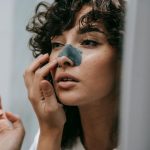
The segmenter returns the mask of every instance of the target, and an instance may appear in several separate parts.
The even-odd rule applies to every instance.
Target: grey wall
[[[125,45],[124,68],[123,72],[122,101],[123,99],[121,106],[122,110],[121,116],[122,120],[121,127],[122,130],[121,135],[120,146],[121,144],[121,150],[150,150],[150,141],[149,143],[150,135],[150,120],[149,109],[150,103],[149,99],[150,87],[150,70],[149,66],[150,60],[150,49],[149,51],[150,43],[149,41],[150,37],[150,32],[149,28],[150,24],[149,16],[150,12],[149,10],[150,2],[149,0],[128,0],[129,4],[128,12],[127,27],[127,32]],[[5,110],[9,110],[15,113],[20,115],[23,120],[26,130],[26,135],[25,139],[22,150],[27,150],[32,141],[38,127],[36,119],[27,97],[27,95],[22,76],[25,68],[30,64],[33,58],[27,46],[29,35],[25,30],[25,26],[33,12],[35,6],[40,0],[6,0],[0,2],[0,16],[1,20],[0,29],[0,53],[0,94],[2,97]]]
[[[9,107],[9,104],[7,100],[10,98],[9,92],[10,90],[10,76],[12,68],[11,65],[12,60],[12,56],[13,38],[13,22],[14,14],[13,16],[14,6],[14,0],[8,0],[4,1],[1,1],[0,4],[0,16],[1,20],[0,27],[0,63],[0,95],[2,96],[3,100],[3,105]]]
[[[126,33],[124,51],[123,75],[122,80],[123,84],[122,85],[122,98],[121,109],[122,107],[121,114],[121,125],[120,146],[120,150],[150,150],[150,108],[149,110],[150,104],[150,28],[149,30],[150,24],[150,0],[130,0],[128,4],[127,10],[126,27]]]
[[[1,50],[0,59],[0,94],[2,98],[3,102],[3,106],[6,111],[8,110],[20,115],[23,121],[24,125],[26,129],[26,134],[22,149],[27,150],[32,142],[38,127],[37,121],[27,97],[27,93],[24,85],[23,78],[23,73],[25,69],[31,62],[33,60],[31,52],[27,45],[29,37],[29,33],[25,32],[25,27],[29,19],[33,14],[34,9],[36,5],[40,0],[6,0],[0,2],[0,16],[1,20],[0,29],[0,41],[1,47],[0,45]],[[51,0],[48,1],[51,2]]]
[[[15,0],[14,10],[13,29],[13,40],[12,53],[11,57],[12,61],[11,66],[12,64],[12,70],[10,78],[11,78],[10,84],[10,98],[9,100],[11,105],[10,106],[10,110],[20,115],[23,120],[26,130],[26,134],[22,149],[27,150],[32,141],[32,140],[37,129],[37,122],[36,120],[30,104],[27,97],[27,93],[24,84],[23,77],[23,73],[26,67],[29,65],[33,58],[32,57],[31,52],[27,46],[29,35],[25,30],[25,27],[27,23],[29,18],[33,12],[36,2],[35,0],[27,0],[25,1]]]

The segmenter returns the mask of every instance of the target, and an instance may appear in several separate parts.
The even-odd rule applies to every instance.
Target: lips
[[[66,73],[59,73],[56,77],[55,79],[56,87],[61,90],[68,90],[66,91],[73,89],[73,87],[76,87],[78,82],[80,81],[77,79],[77,78],[70,74]]]
[[[57,75],[55,79],[56,83],[65,82],[79,82],[79,80],[77,78],[70,74],[66,73],[61,73]]]

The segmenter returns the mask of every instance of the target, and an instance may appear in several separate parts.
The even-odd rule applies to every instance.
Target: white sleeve
[[[80,139],[78,137],[77,139],[77,143],[73,146],[71,150],[85,150],[82,144],[81,143]],[[68,150],[70,150],[69,148]]]
[[[31,150],[37,150],[38,141],[40,132],[40,131],[39,129],[36,135],[35,134],[34,140],[30,148],[28,149]]]
[[[29,150],[37,150],[38,141],[40,132],[40,131],[39,129],[36,135],[35,134],[34,140]],[[78,137],[77,142],[76,146],[75,144],[74,147],[71,149],[74,150],[85,150]],[[115,149],[112,150],[119,150],[115,148]],[[70,150],[69,148],[68,150]],[[67,150],[67,149],[66,148],[66,150]]]

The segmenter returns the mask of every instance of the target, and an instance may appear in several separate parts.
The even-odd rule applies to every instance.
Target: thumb
[[[21,119],[17,116],[10,112],[7,112],[5,113],[7,118],[12,124],[14,128],[18,128],[23,127],[23,125]]]
[[[40,84],[41,89],[44,97],[46,99],[50,97],[55,96],[54,90],[53,87],[50,82],[46,80],[42,80]]]
[[[47,112],[52,111],[58,108],[58,104],[55,94],[54,89],[50,82],[46,80],[43,80],[42,82],[41,80],[40,87],[43,95],[43,99],[44,98],[42,102],[44,103],[42,103],[45,111]]]

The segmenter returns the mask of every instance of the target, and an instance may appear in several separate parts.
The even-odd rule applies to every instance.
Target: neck
[[[117,100],[113,97],[109,97],[111,98],[105,98],[105,99],[88,104],[80,106],[79,107],[80,114],[82,127],[83,129],[84,140],[84,144],[87,150],[92,150],[94,146],[94,148],[96,150],[100,150],[98,149],[105,150],[111,150],[114,148],[114,144],[112,141],[112,132],[114,125],[114,121],[116,124],[117,112]],[[115,145],[116,147],[116,142]]]

